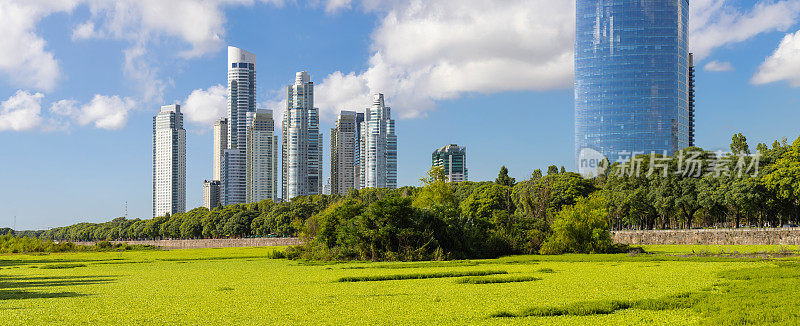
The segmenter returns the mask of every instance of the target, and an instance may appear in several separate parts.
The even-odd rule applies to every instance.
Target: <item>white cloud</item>
[[[30,130],[39,126],[42,122],[41,111],[41,102],[44,97],[41,93],[32,94],[26,91],[20,90],[7,100],[0,103],[0,131],[19,131]]]
[[[714,60],[709,62],[704,66],[704,70],[706,71],[713,72],[720,72],[733,71],[734,69],[731,63],[729,62],[722,62]]]
[[[800,31],[793,34],[788,34],[783,38],[778,47],[759,67],[757,72],[752,79],[751,82],[755,84],[764,84],[781,81],[788,81],[792,87],[800,87]]]
[[[126,97],[95,95],[89,103],[79,106],[78,102],[73,100],[63,100],[53,103],[49,110],[54,114],[68,118],[83,126],[91,124],[95,127],[101,129],[115,130],[124,128],[130,111],[135,107],[136,103],[131,99]]]
[[[328,13],[334,13],[344,9],[350,9],[352,0],[328,0],[325,6],[325,11]]]
[[[739,8],[729,5],[730,1],[722,0],[692,0],[690,4],[690,51],[695,52],[695,59],[699,61],[709,56],[716,48],[745,41],[762,33],[776,31],[784,31],[794,25],[800,15],[800,0],[766,1],[758,3],[746,12]]]
[[[58,12],[71,11],[76,5],[78,1],[66,0],[39,1],[15,0],[2,0],[0,4],[0,54],[0,73],[6,76],[12,86],[27,87],[45,91],[53,90],[61,74],[58,62],[53,53],[47,50],[47,42],[35,33],[37,23],[50,14]]]
[[[182,110],[186,116],[187,120],[196,123],[209,125],[219,118],[224,117],[227,113],[227,90],[225,86],[221,85],[216,85],[205,89],[197,89],[191,92],[185,101]]]
[[[91,18],[75,27],[72,35],[74,40],[93,38],[122,40],[130,42],[129,47],[123,51],[125,56],[123,72],[141,88],[143,102],[162,102],[164,91],[169,82],[159,78],[159,65],[149,52],[149,44],[162,38],[171,38],[181,40],[189,46],[178,51],[178,56],[182,58],[192,58],[204,55],[224,48],[225,25],[226,21],[223,7],[234,5],[252,5],[257,2],[283,6],[284,0],[117,0],[113,1],[101,0],[83,0],[89,6]]]
[[[400,118],[420,117],[435,106],[435,101],[456,98],[464,93],[473,92],[489,93],[513,90],[546,90],[567,88],[571,86],[573,68],[572,49],[574,37],[574,1],[521,0],[414,0],[410,1],[367,1],[360,3],[367,9],[388,8],[378,27],[373,33],[373,47],[368,69],[361,73],[336,72],[324,78],[314,99],[324,116],[331,117],[340,109],[364,108],[370,104],[371,93],[384,93]]]

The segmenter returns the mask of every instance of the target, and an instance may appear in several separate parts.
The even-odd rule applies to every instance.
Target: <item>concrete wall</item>
[[[669,230],[623,231],[612,232],[613,241],[617,243],[636,245],[656,245],[660,244],[681,245],[699,244],[714,245],[800,245],[800,228],[780,228],[758,229],[715,229]]]
[[[167,249],[186,249],[209,248],[236,247],[254,247],[277,246],[290,246],[303,244],[299,238],[246,238],[242,239],[207,239],[185,240],[153,240],[131,241],[110,241],[113,243],[125,243],[133,245],[147,245],[158,246]],[[79,245],[94,245],[96,242],[75,242]]]

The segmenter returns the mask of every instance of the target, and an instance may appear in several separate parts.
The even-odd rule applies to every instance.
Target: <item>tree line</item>
[[[293,249],[290,254],[307,258],[339,259],[406,260],[493,257],[505,254],[579,252],[611,252],[622,249],[611,243],[609,229],[632,229],[761,226],[777,227],[798,221],[800,190],[800,138],[791,145],[785,141],[756,145],[760,157],[744,155],[750,153],[746,138],[738,133],[733,137],[730,155],[691,147],[684,152],[696,153],[691,160],[682,154],[671,157],[643,155],[609,165],[591,179],[552,165],[544,172],[536,169],[527,180],[517,182],[503,166],[495,181],[448,183],[442,169],[432,168],[416,188],[350,190],[347,195],[324,195],[302,196],[279,204],[269,201],[212,208],[197,208],[188,212],[147,219],[118,218],[104,223],[83,223],[42,231],[26,231],[18,234],[54,240],[88,241],[179,238],[183,239],[280,236],[298,236],[304,238],[306,245]],[[700,174],[676,173],[686,169],[689,161],[707,168]],[[737,173],[732,167],[753,167],[758,159],[758,172]],[[631,173],[642,167],[655,165],[662,169],[646,173]]]

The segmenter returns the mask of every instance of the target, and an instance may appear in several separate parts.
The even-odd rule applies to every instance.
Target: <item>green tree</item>
[[[585,253],[609,253],[615,251],[608,225],[606,199],[601,195],[594,195],[578,201],[575,205],[566,207],[559,212],[552,226],[553,232],[542,245],[540,252],[544,254]]]
[[[751,152],[749,146],[747,142],[747,138],[741,133],[737,133],[732,136],[732,141],[730,147],[732,154],[750,154]]]
[[[516,182],[515,179],[509,176],[509,170],[504,166],[502,166],[499,172],[498,176],[495,181],[496,184],[511,187],[513,187]]]

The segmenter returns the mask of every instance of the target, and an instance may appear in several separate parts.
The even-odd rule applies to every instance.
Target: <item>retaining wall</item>
[[[655,230],[633,231],[618,231],[612,232],[613,242],[634,245],[690,245],[694,244],[717,245],[800,245],[800,228],[750,228],[746,229],[703,229],[681,230]]]
[[[187,249],[210,248],[235,247],[254,247],[277,246],[290,246],[303,244],[299,238],[244,238],[240,239],[204,239],[182,240],[143,240],[121,241],[110,241],[113,243],[125,243],[133,245],[148,245],[161,247],[167,249]],[[94,245],[96,242],[75,242],[75,244],[82,245]]]

